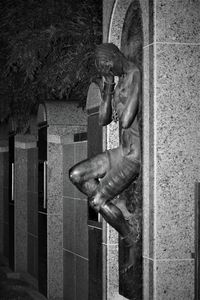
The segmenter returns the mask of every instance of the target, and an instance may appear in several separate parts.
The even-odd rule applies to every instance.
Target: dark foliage
[[[102,34],[101,25],[101,1],[89,0],[76,1],[66,0],[1,0],[0,15],[0,24],[1,64],[3,68],[0,75],[1,102],[0,122],[11,116],[17,120],[19,128],[26,124],[31,114],[37,109],[38,103],[47,100],[77,101],[82,106],[84,106],[90,78],[94,76],[93,53],[96,44],[100,43]]]

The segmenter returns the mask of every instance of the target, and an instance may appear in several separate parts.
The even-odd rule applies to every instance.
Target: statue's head
[[[95,64],[97,69],[102,75],[106,75],[121,76],[123,73],[123,61],[125,58],[121,51],[118,48],[118,47],[111,43],[104,43],[100,45],[99,44],[96,48],[95,55]]]

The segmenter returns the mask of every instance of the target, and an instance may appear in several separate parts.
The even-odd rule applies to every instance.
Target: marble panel
[[[36,275],[34,271],[35,271],[34,268],[35,270],[34,263],[34,236],[33,236],[29,234],[28,235],[28,239],[27,256],[27,272],[33,276],[35,277]]]
[[[158,0],[160,1],[156,1],[156,40],[160,42],[167,42],[174,43],[172,42],[187,43],[200,43],[200,1],[177,0],[175,1],[171,0],[167,1],[163,0]]]
[[[28,152],[27,156],[28,164],[28,191],[32,191],[33,192],[37,191],[36,182],[37,174],[37,170],[38,164],[36,152],[38,150],[34,149],[29,149]]]
[[[82,258],[78,256],[76,256],[76,300],[83,299],[88,299],[88,260]]]
[[[64,249],[68,250],[72,252],[75,252],[75,216],[76,218],[75,209],[75,200],[71,198],[65,197],[63,197],[63,245]]]
[[[48,155],[47,162],[48,160],[47,169],[47,187],[48,185],[47,193],[47,201],[48,213],[59,214],[61,214],[63,209],[62,203],[63,183],[63,156],[62,145],[58,144],[49,143],[48,146]]]
[[[3,255],[8,258],[9,252],[9,227],[8,223],[4,223],[3,230],[3,242],[4,240],[3,245]]]
[[[15,271],[18,272],[27,272],[27,231],[23,230],[23,226],[22,229],[21,231],[20,229],[15,227],[15,266]]]
[[[63,300],[75,300],[76,298],[76,268],[75,255],[72,253],[67,251],[63,251],[63,285],[64,293]]]
[[[199,180],[199,171],[198,164],[200,144],[199,133],[200,126],[199,109],[199,96],[200,62],[200,46],[190,45],[159,45],[157,48],[157,105],[156,109],[157,123],[157,257],[164,258],[190,258],[194,250],[194,187],[195,181]]]
[[[96,300],[101,300],[103,296],[102,297],[103,292],[102,289],[103,283],[102,270],[103,272],[102,255],[102,246],[103,248],[102,241],[102,230],[96,227],[90,226],[88,226],[89,232],[88,231],[89,237],[89,288],[89,299],[91,300],[95,299]]]
[[[186,300],[190,299],[191,300],[195,299],[194,296],[194,260],[163,260],[157,261],[156,266],[156,298],[164,300]]]
[[[21,271],[26,272],[27,268],[27,150],[23,149],[18,149],[18,147],[15,151],[15,210],[14,208],[15,216],[15,230],[14,228],[15,234],[15,265],[16,271]]]
[[[8,197],[9,193],[8,188],[4,188],[3,197],[3,204],[4,202],[3,207],[3,221],[6,223],[8,223],[9,216],[8,215],[8,204],[9,202]]]
[[[36,278],[38,279],[38,237],[35,237],[34,242],[34,273]]]
[[[48,272],[48,297],[51,299],[59,300],[63,299],[63,217],[58,215],[54,215],[48,214],[47,219],[47,236],[48,266],[47,268]]]
[[[28,206],[28,232],[33,233],[31,234],[37,235],[38,231],[38,212],[37,208],[38,200],[37,194],[35,193],[28,192],[27,198]]]
[[[87,213],[88,207],[87,200],[74,200],[75,202],[75,227],[75,252],[81,256],[85,258],[88,258],[88,234],[87,217]]]
[[[42,294],[47,295],[47,215],[44,213],[40,213],[39,211],[38,216],[38,284],[39,290]]]

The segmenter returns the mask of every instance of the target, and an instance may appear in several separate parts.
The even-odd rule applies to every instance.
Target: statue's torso
[[[128,74],[130,75],[124,75],[119,78],[119,81],[115,89],[114,97],[113,98],[113,104],[114,108],[116,111],[118,116],[121,133],[120,142],[124,155],[129,156],[131,156],[135,151],[140,149],[140,139],[138,122],[138,118],[136,117],[134,121],[130,126],[130,127],[125,129],[121,127],[121,122],[120,117],[122,113],[127,102],[130,91],[130,84],[133,84],[132,77],[133,79],[133,74]],[[139,103],[141,100],[141,96],[139,93],[138,98]]]

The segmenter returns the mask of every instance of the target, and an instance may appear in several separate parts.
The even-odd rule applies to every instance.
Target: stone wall
[[[145,299],[194,299],[194,277],[195,271],[194,267],[195,237],[194,225],[195,211],[195,182],[199,180],[200,172],[198,163],[199,155],[199,100],[198,84],[200,77],[199,67],[200,59],[199,53],[200,41],[199,29],[200,25],[200,1],[195,1],[160,1],[152,3],[153,27],[151,41],[144,49],[145,75],[144,79],[146,87],[144,109],[145,117],[144,124],[146,131],[144,143],[145,170],[144,181],[147,185],[144,192],[145,196],[144,223],[145,227],[144,240],[145,274],[149,274],[149,280],[145,278]],[[148,281],[149,289],[146,285]]]
[[[195,233],[194,228],[195,210],[195,182],[199,181],[200,173],[198,160],[200,147],[199,142],[199,89],[198,84],[200,76],[199,65],[200,29],[200,1],[167,1],[163,0],[157,1],[149,1],[140,1],[142,11],[144,40],[143,55],[143,180],[143,242],[144,276],[143,281],[144,299],[194,299],[195,273]],[[109,27],[108,34],[104,31],[107,38],[103,40],[111,42],[120,47],[124,16],[129,6],[133,1],[124,0],[122,1],[114,1],[104,2],[105,6],[113,7],[111,17],[104,13],[106,20],[104,24]],[[116,234],[107,226],[106,233],[108,250],[107,261],[107,273],[109,280],[107,284],[107,299],[113,299],[118,296],[118,284],[117,251],[118,243]],[[118,142],[118,128],[112,123],[106,130],[106,147],[111,148],[116,146]]]

